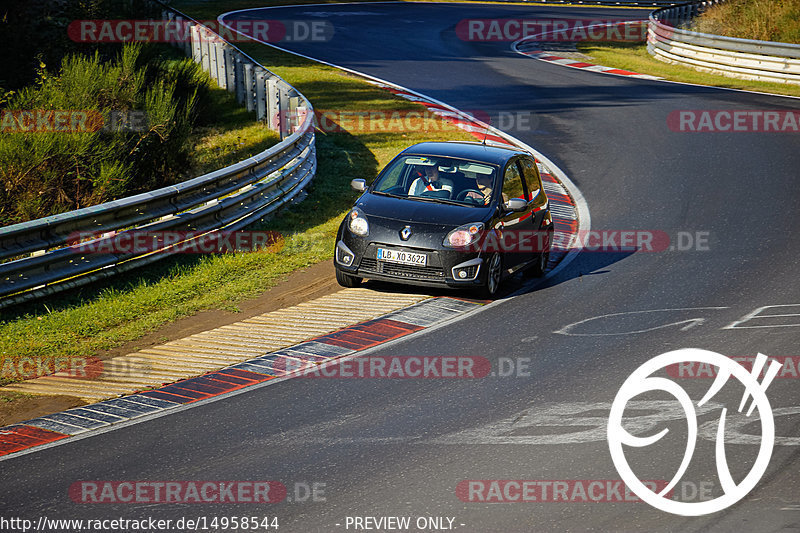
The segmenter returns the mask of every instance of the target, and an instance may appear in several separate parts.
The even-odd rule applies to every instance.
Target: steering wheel
[[[466,189],[460,192],[459,192],[456,198],[457,201],[465,200],[467,195],[469,192],[473,192],[477,193],[481,195],[481,199],[474,198],[470,198],[480,202],[483,197],[483,195],[479,190],[475,189]]]

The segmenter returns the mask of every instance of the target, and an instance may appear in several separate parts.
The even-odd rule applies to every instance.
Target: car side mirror
[[[361,192],[365,191],[367,187],[365,179],[353,179],[350,183],[352,189],[356,191]]]
[[[516,212],[520,212],[525,211],[527,207],[527,203],[524,199],[516,198],[511,198],[504,204],[504,208],[509,211]]]

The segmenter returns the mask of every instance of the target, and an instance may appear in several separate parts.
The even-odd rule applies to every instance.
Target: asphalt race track
[[[800,531],[800,391],[797,373],[783,372],[766,390],[775,417],[775,446],[765,474],[744,500],[719,512],[697,517],[677,516],[608,492],[597,501],[585,501],[572,488],[599,480],[619,480],[605,437],[609,408],[624,381],[642,363],[671,349],[700,348],[733,357],[800,356],[800,240],[799,133],[673,132],[666,121],[671,112],[685,110],[800,111],[798,99],[602,75],[544,63],[513,53],[508,42],[470,42],[459,39],[454,26],[464,18],[645,18],[648,11],[487,5],[384,4],[310,6],[244,12],[226,18],[325,20],[336,27],[332,42],[281,43],[290,50],[400,84],[462,109],[533,117],[505,130],[553,159],[581,189],[591,211],[593,231],[665,231],[673,247],[655,252],[582,252],[569,266],[537,288],[444,327],[435,328],[374,350],[370,355],[484,356],[492,361],[497,375],[479,379],[296,379],[0,462],[0,503],[22,518],[98,518],[275,516],[283,532],[355,531],[355,517],[446,517],[440,526],[466,532],[580,531]],[[69,499],[68,487],[80,480],[278,480],[288,488],[288,500],[274,504],[78,504]],[[733,480],[741,480],[751,467],[761,439],[757,414],[746,420],[736,410],[743,388],[727,387],[699,412],[700,436],[691,464],[675,490],[674,500],[694,502],[722,495],[713,448],[721,405],[727,405],[726,453]],[[628,461],[641,480],[670,480],[680,466],[686,444],[687,426],[676,401],[666,394],[650,393],[628,414],[643,421],[644,436],[671,429],[661,442],[628,453]],[[487,490],[461,491],[466,480],[542,480],[567,482],[566,498],[542,502],[544,482],[536,487],[537,501],[499,503]],[[675,379],[697,401],[713,379]],[[316,498],[305,489],[317,485]]]

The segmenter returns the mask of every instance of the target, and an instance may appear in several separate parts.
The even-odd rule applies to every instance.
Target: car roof
[[[487,145],[477,142],[456,141],[458,142],[448,141],[450,142],[422,142],[409,147],[402,151],[402,155],[417,155],[451,157],[484,162],[498,165],[502,165],[512,157],[516,155],[532,155],[526,152],[511,146],[507,147],[492,145]]]

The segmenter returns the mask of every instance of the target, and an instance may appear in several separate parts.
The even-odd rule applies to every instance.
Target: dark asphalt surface
[[[483,355],[498,364],[502,358],[528,362],[527,375],[469,380],[293,380],[0,463],[0,506],[4,516],[64,518],[119,517],[278,516],[282,532],[344,531],[347,516],[452,517],[459,532],[545,531],[800,531],[800,396],[797,379],[776,379],[767,391],[775,415],[777,441],[766,475],[744,500],[723,511],[697,518],[674,516],[638,502],[558,502],[488,503],[460,501],[455,488],[463,480],[619,480],[604,435],[610,405],[626,377],[649,358],[682,347],[704,348],[730,356],[799,355],[800,316],[752,319],[739,325],[785,327],[725,328],[763,306],[794,305],[763,310],[762,315],[800,315],[798,224],[800,135],[788,133],[686,133],[669,131],[666,118],[673,110],[800,110],[800,100],[606,76],[547,64],[512,53],[507,43],[474,43],[458,40],[453,27],[468,17],[642,17],[643,11],[489,5],[370,4],[314,6],[242,14],[251,18],[324,18],[336,26],[332,43],[294,43],[291,50],[395,82],[463,109],[534,113],[535,128],[509,131],[556,162],[580,188],[591,210],[593,229],[708,233],[709,250],[620,253],[583,253],[561,273],[538,288],[451,325],[417,335],[374,352],[385,355]],[[283,481],[294,501],[271,505],[81,505],[70,502],[66,489],[77,480],[265,480]],[[684,419],[667,421],[651,403],[640,407],[658,420],[647,436],[667,426],[672,432],[661,442],[627,456],[641,479],[671,479],[682,457],[686,435]],[[702,437],[676,498],[692,502],[691,491],[705,483],[719,496],[713,443],[718,407],[698,417],[712,428],[709,438]],[[742,479],[758,447],[747,443],[747,435],[760,435],[757,422],[728,431],[727,457],[734,479]],[[324,501],[295,501],[294,483],[324,484]],[[714,402],[726,404],[732,417],[742,391],[728,386]],[[712,380],[677,380],[697,401]],[[652,395],[645,400],[665,400],[669,397]]]

